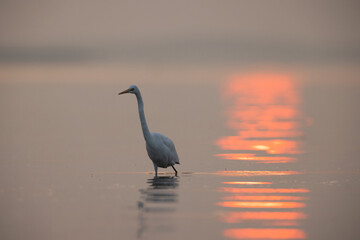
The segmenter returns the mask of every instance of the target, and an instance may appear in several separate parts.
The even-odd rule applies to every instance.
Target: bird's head
[[[131,85],[127,90],[123,91],[118,94],[119,95],[127,93],[131,93],[134,94],[139,91],[137,86],[135,85]]]

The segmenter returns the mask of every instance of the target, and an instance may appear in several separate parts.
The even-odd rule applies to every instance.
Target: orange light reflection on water
[[[222,216],[222,220],[227,223],[237,223],[242,222],[246,220],[295,220],[304,219],[307,217],[304,213],[300,212],[267,212],[261,211],[263,212],[230,212]]]
[[[223,184],[236,185],[261,185],[266,184],[264,185],[271,184],[273,183],[269,182],[245,182],[233,181],[231,182],[222,182]]]
[[[304,135],[302,129],[305,121],[299,109],[301,100],[297,83],[291,74],[263,73],[252,73],[232,76],[225,84],[221,95],[228,105],[226,110],[227,126],[234,131],[231,135],[221,137],[216,143],[224,152],[214,155],[220,159],[253,162],[259,164],[289,163],[297,161],[297,155],[303,153],[303,142]],[[239,239],[303,239],[307,237],[304,231],[293,227],[300,225],[301,220],[308,218],[300,209],[306,207],[304,194],[310,191],[305,188],[289,188],[276,186],[276,182],[255,182],[251,181],[229,181],[221,182],[227,187],[221,187],[218,191],[226,194],[217,205],[227,209],[220,218],[223,222],[232,224],[237,223],[236,228],[226,229],[223,233],[224,237]],[[277,171],[217,171],[216,175],[247,178],[286,176],[301,174],[303,173],[295,171]],[[259,188],[255,185],[264,185]],[[234,212],[238,209],[242,210]]]
[[[251,73],[253,74],[236,75],[230,78],[225,85],[223,92],[223,98],[230,103],[228,110],[228,118],[227,125],[236,131],[236,135],[229,136],[225,136],[217,140],[216,144],[223,150],[235,150],[240,152],[234,153],[217,154],[217,156],[223,159],[233,160],[252,161],[264,163],[283,163],[296,161],[295,157],[282,156],[280,157],[271,155],[276,154],[281,154],[294,155],[302,153],[301,147],[303,134],[301,130],[302,122],[302,116],[299,110],[300,97],[297,91],[298,87],[294,77],[288,74],[262,73]]]
[[[248,150],[255,151],[253,150],[261,151],[265,152],[269,154],[299,154],[302,152],[298,150],[298,142],[294,140],[275,139],[267,140],[249,140],[245,139],[241,136],[229,136],[221,138],[216,144],[221,145],[222,150]]]
[[[234,196],[227,196],[223,197],[223,200],[243,200],[250,201],[248,200],[263,201],[302,201],[308,199],[304,197],[294,196],[286,196],[270,195],[272,196],[264,195],[255,195],[257,196],[249,195],[245,195],[247,196],[241,195],[236,195]]]
[[[296,188],[298,189],[284,188],[235,188],[223,187],[218,190],[223,192],[240,193],[306,193],[310,191],[307,189],[302,189]]]
[[[215,154],[222,159],[233,160],[256,161],[264,163],[273,163],[292,162],[296,160],[296,159],[292,157],[274,156],[256,156],[255,154],[245,153],[227,153],[223,154]]]
[[[226,237],[238,239],[305,239],[306,235],[302,230],[298,229],[282,228],[284,229],[278,228],[244,228],[242,229],[228,229],[224,231],[224,236]]]
[[[296,202],[271,202],[267,201],[263,202],[250,201],[252,202],[240,201],[225,201],[223,202],[219,202],[217,205],[224,207],[235,208],[302,208],[306,206],[304,203]]]
[[[254,176],[279,176],[292,175],[301,174],[301,172],[295,171],[218,171],[214,174],[224,176],[237,176],[241,177],[241,176],[245,177]]]

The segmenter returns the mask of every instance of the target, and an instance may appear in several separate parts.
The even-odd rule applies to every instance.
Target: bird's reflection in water
[[[147,180],[147,189],[140,189],[140,198],[138,202],[139,215],[138,216],[138,228],[137,235],[138,239],[150,237],[149,234],[153,237],[169,234],[174,230],[174,226],[172,218],[176,208],[176,204],[178,201],[178,197],[177,188],[179,184],[179,178],[168,176],[162,176],[156,177]]]

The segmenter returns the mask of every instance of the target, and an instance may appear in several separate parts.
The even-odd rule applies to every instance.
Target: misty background
[[[228,211],[215,204],[220,201],[219,189],[224,181],[254,179],[215,175],[220,171],[256,170],[279,171],[301,171],[304,175],[259,178],[274,182],[273,188],[310,188],[304,211],[309,216],[299,228],[314,239],[355,239],[358,234],[359,168],[358,154],[360,138],[360,62],[359,1],[170,1],[22,0],[16,1],[0,0],[0,206],[2,214],[0,218],[0,237],[7,239],[67,239],[132,238],[136,232],[146,231],[152,213],[144,210],[142,219],[138,204],[150,187],[148,179],[153,176],[153,166],[147,155],[138,117],[136,98],[131,95],[117,95],[134,83],[139,86],[144,100],[146,117],[150,130],[163,133],[174,141],[181,163],[177,169],[181,173],[172,192],[180,200],[173,205],[174,214],[162,219],[172,228],[166,233],[179,238],[221,238],[221,233],[231,225],[219,221],[218,215]],[[215,143],[222,137],[237,134],[227,124],[229,102],[223,101],[224,85],[234,76],[246,76],[254,73],[263,76],[285,75],[294,83],[294,94],[300,99],[296,109],[301,117],[300,142],[304,144],[304,153],[296,157],[299,162],[283,164],[260,164],[219,159],[215,155],[224,152]],[[160,231],[150,231],[149,235],[158,239]],[[171,169],[161,169],[162,172],[171,173]]]

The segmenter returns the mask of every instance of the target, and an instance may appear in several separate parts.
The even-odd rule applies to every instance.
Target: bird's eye
[[[130,91],[134,91],[134,88],[131,88]]]

